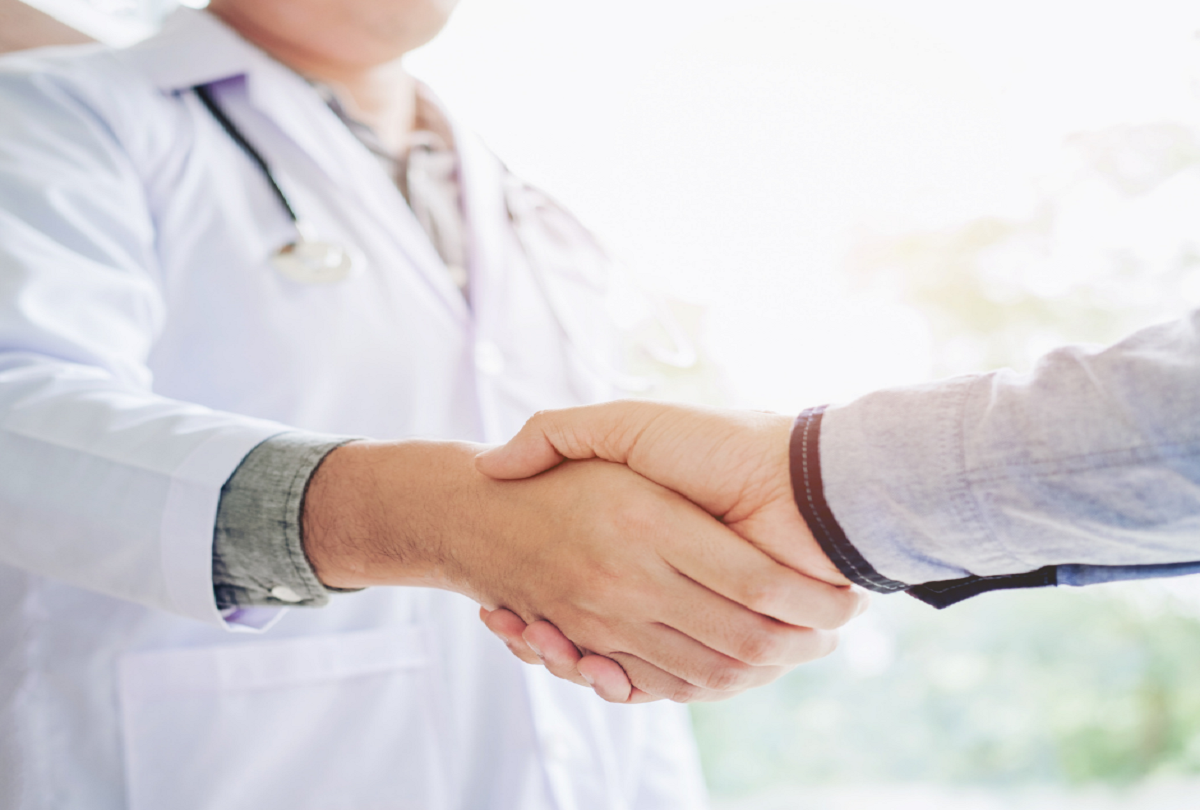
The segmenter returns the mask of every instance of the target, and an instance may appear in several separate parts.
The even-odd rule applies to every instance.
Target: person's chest
[[[150,359],[157,391],[169,396],[319,430],[383,436],[415,435],[496,440],[515,430],[533,410],[595,399],[604,388],[578,369],[558,321],[576,314],[555,312],[506,208],[502,166],[478,147],[463,172],[463,240],[472,296],[468,304],[430,238],[379,161],[320,105],[291,112],[290,130],[235,92],[224,97],[230,116],[269,165],[274,178],[313,235],[354,255],[353,269],[344,279],[305,285],[280,272],[272,257],[296,238],[296,228],[262,172],[197,106],[181,96],[176,153],[158,163],[147,184],[156,223],[161,285],[167,315]],[[582,317],[592,308],[585,294],[570,301]],[[306,136],[291,137],[298,126]]]

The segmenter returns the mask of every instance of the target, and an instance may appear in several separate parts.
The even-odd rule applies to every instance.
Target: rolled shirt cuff
[[[329,452],[355,439],[296,431],[279,434],[266,440],[249,452],[222,488],[214,534],[212,567],[214,597],[227,622],[255,625],[253,608],[320,607],[327,603],[332,590],[321,583],[304,552],[302,530],[303,503],[308,483]]]
[[[971,575],[968,570],[917,551],[905,541],[902,528],[906,519],[917,520],[917,516],[904,514],[903,505],[890,502],[883,481],[866,474],[859,479],[836,475],[841,465],[830,465],[835,475],[829,476],[822,467],[822,454],[832,452],[840,461],[848,457],[860,465],[845,465],[861,472],[865,467],[883,475],[887,465],[872,465],[867,457],[871,448],[847,440],[846,433],[829,432],[837,438],[831,442],[822,426],[836,412],[822,406],[804,411],[797,418],[791,435],[790,456],[791,475],[796,504],[822,550],[847,578],[862,587],[880,593],[904,592],[939,609],[988,591],[1058,585],[1058,572],[1055,566],[985,577]],[[894,424],[895,430],[886,431],[884,440],[893,453],[898,446],[924,461],[920,469],[951,461],[936,458],[937,447],[920,447],[920,438]],[[921,482],[931,496],[953,504],[958,494],[942,476],[932,475]],[[845,494],[851,486],[859,508],[839,513],[850,517],[839,520],[830,504],[830,477],[838,493]],[[960,525],[954,533],[949,526],[943,528],[960,542],[968,542]],[[848,522],[856,541],[850,542],[845,526]],[[941,403],[952,411],[952,402]]]

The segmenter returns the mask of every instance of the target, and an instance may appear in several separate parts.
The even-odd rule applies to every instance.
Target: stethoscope
[[[300,219],[263,156],[247,139],[214,99],[210,85],[199,85],[191,89],[230,138],[238,145],[259,169],[297,232],[297,239],[278,249],[271,257],[271,264],[284,276],[296,282],[310,285],[336,283],[345,279],[355,267],[355,250],[317,238],[312,226]],[[617,388],[632,392],[646,392],[658,382],[653,376],[630,374],[621,370],[608,358],[589,348],[593,343],[574,329],[570,318],[562,316],[566,305],[549,279],[548,261],[541,260],[526,234],[525,219],[536,213],[537,205],[522,204],[510,190],[506,190],[505,197],[507,212],[521,248],[557,326],[566,341],[591,370]],[[695,348],[675,319],[659,305],[650,302],[653,319],[670,342],[670,347],[649,344],[646,351],[654,360],[675,368],[688,368],[696,363]],[[598,255],[608,254],[585,229],[582,235],[591,242]],[[543,204],[554,204],[545,198]]]
[[[296,230],[297,239],[276,250],[270,259],[271,263],[283,276],[298,283],[310,285],[336,283],[346,278],[355,267],[355,252],[347,247],[319,239],[311,225],[299,218],[294,207],[276,180],[267,162],[223,111],[214,98],[209,85],[199,85],[192,90],[227,134],[259,168]]]

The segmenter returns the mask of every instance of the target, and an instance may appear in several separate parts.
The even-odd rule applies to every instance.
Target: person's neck
[[[405,150],[416,124],[417,105],[416,82],[397,61],[362,73],[346,74],[297,71],[311,80],[323,83],[333,90],[349,116],[371,128],[385,148],[393,154],[400,154]]]
[[[350,116],[371,127],[386,148],[397,153],[403,151],[414,128],[416,115],[416,80],[401,66],[399,53],[386,60],[360,62],[335,56],[307,46],[307,42],[320,42],[320,38],[288,37],[261,25],[251,16],[239,12],[239,4],[231,2],[212,3],[209,10],[244,38],[278,61],[311,81],[326,85],[334,91]]]

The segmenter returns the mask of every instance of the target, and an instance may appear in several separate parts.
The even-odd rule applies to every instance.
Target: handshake
[[[626,401],[536,414],[507,445],[485,451],[476,458],[477,469],[491,479],[507,481],[559,475],[577,480],[601,525],[564,524],[559,551],[573,556],[577,564],[550,601],[484,602],[480,617],[521,660],[544,664],[555,676],[590,686],[608,702],[635,703],[665,698],[677,701],[719,700],[773,680],[797,665],[829,654],[836,646],[836,629],[867,608],[867,595],[855,589],[820,549],[795,504],[788,457],[792,418],[768,413],[720,411],[637,401]],[[602,537],[581,543],[580,539],[598,529]],[[553,564],[543,576],[561,577]]]
[[[1189,448],[1197,445],[1200,319],[1147,329],[1100,353],[1067,347],[1045,357],[1031,376],[1002,372],[872,395],[844,408],[841,446],[817,408],[802,415],[803,430],[785,416],[628,401],[538,414],[503,448],[444,442],[352,443],[329,453],[306,490],[303,523],[304,551],[328,586],[421,585],[457,591],[483,605],[482,619],[520,657],[617,702],[714,700],[771,681],[795,665],[830,653],[836,629],[865,609],[866,600],[841,571],[882,592],[902,590],[939,608],[986,591],[1184,575],[1200,572],[1195,531],[1200,519],[1200,468]],[[898,537],[888,570],[902,573],[899,580],[883,575],[845,539],[824,498],[819,434],[831,439],[842,500],[858,496],[858,539],[874,522]]]
[[[304,495],[304,550],[323,584],[337,589],[399,584],[459,591],[482,605],[482,619],[520,657],[616,702],[717,700],[774,680],[794,666],[826,655],[836,647],[836,629],[865,609],[867,602],[821,551],[794,501],[789,461],[792,419],[775,414],[710,410],[634,400],[538,414],[506,446],[485,450],[467,443],[419,441],[349,443],[327,455]]]

